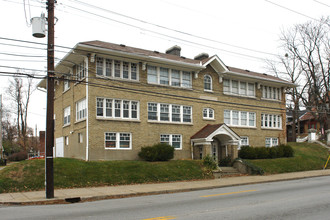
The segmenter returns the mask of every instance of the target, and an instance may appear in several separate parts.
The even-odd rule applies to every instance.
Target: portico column
[[[327,145],[330,145],[330,129],[328,129],[327,131],[326,129],[327,139]]]

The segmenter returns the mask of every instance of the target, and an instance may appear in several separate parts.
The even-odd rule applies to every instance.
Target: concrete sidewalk
[[[0,204],[7,205],[28,205],[69,203],[83,201],[91,201],[138,196],[160,194],[182,192],[206,189],[218,188],[222,187],[252,184],[278,181],[299,179],[313,177],[326,176],[330,176],[330,170],[320,170],[300,172],[260,176],[247,176],[229,177],[218,179],[196,181],[178,182],[147,184],[126,185],[120,186],[93,187],[89,188],[59,189],[55,190],[55,199],[45,199],[45,191],[24,192],[16,193],[8,193],[0,194]]]

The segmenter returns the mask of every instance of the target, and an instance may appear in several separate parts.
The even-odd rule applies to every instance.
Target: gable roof
[[[224,123],[220,123],[222,124],[212,124],[214,125],[208,124],[199,131],[192,136],[191,139],[191,140],[204,139],[209,141],[213,139],[213,137],[220,134],[224,134],[230,136],[231,139],[235,140],[239,140],[240,138],[240,136]]]
[[[212,125],[208,124],[205,126],[191,137],[191,139],[195,139],[206,138],[216,130],[224,124],[222,123],[220,124],[216,124]]]

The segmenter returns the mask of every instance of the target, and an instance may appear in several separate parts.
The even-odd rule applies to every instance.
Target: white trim
[[[107,150],[132,150],[132,133],[130,132],[105,132],[104,135],[104,149]],[[111,133],[116,134],[116,139],[115,148],[110,148],[108,147],[107,149],[106,144],[106,135],[107,133]],[[120,135],[122,134],[129,134],[129,139],[130,137],[129,144],[129,148],[120,148]]]
[[[175,150],[182,150],[182,135],[180,134],[170,134],[166,133],[164,134],[160,134],[160,143],[165,143],[167,142],[162,142],[161,140],[161,136],[163,135],[167,135],[169,136],[169,140],[168,144],[174,147],[172,144],[173,144],[173,135],[177,135],[180,136],[180,146],[179,148],[175,148]]]
[[[88,81],[89,81],[88,61],[88,57],[85,57],[85,58],[87,62],[86,67],[87,65],[86,72],[86,161],[90,160],[89,159],[89,118],[88,114],[89,100],[89,89],[88,85],[89,85]]]

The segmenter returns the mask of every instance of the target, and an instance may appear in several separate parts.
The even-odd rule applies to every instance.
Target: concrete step
[[[236,169],[232,167],[220,167],[220,170],[221,176],[227,176],[240,175],[240,172]]]

